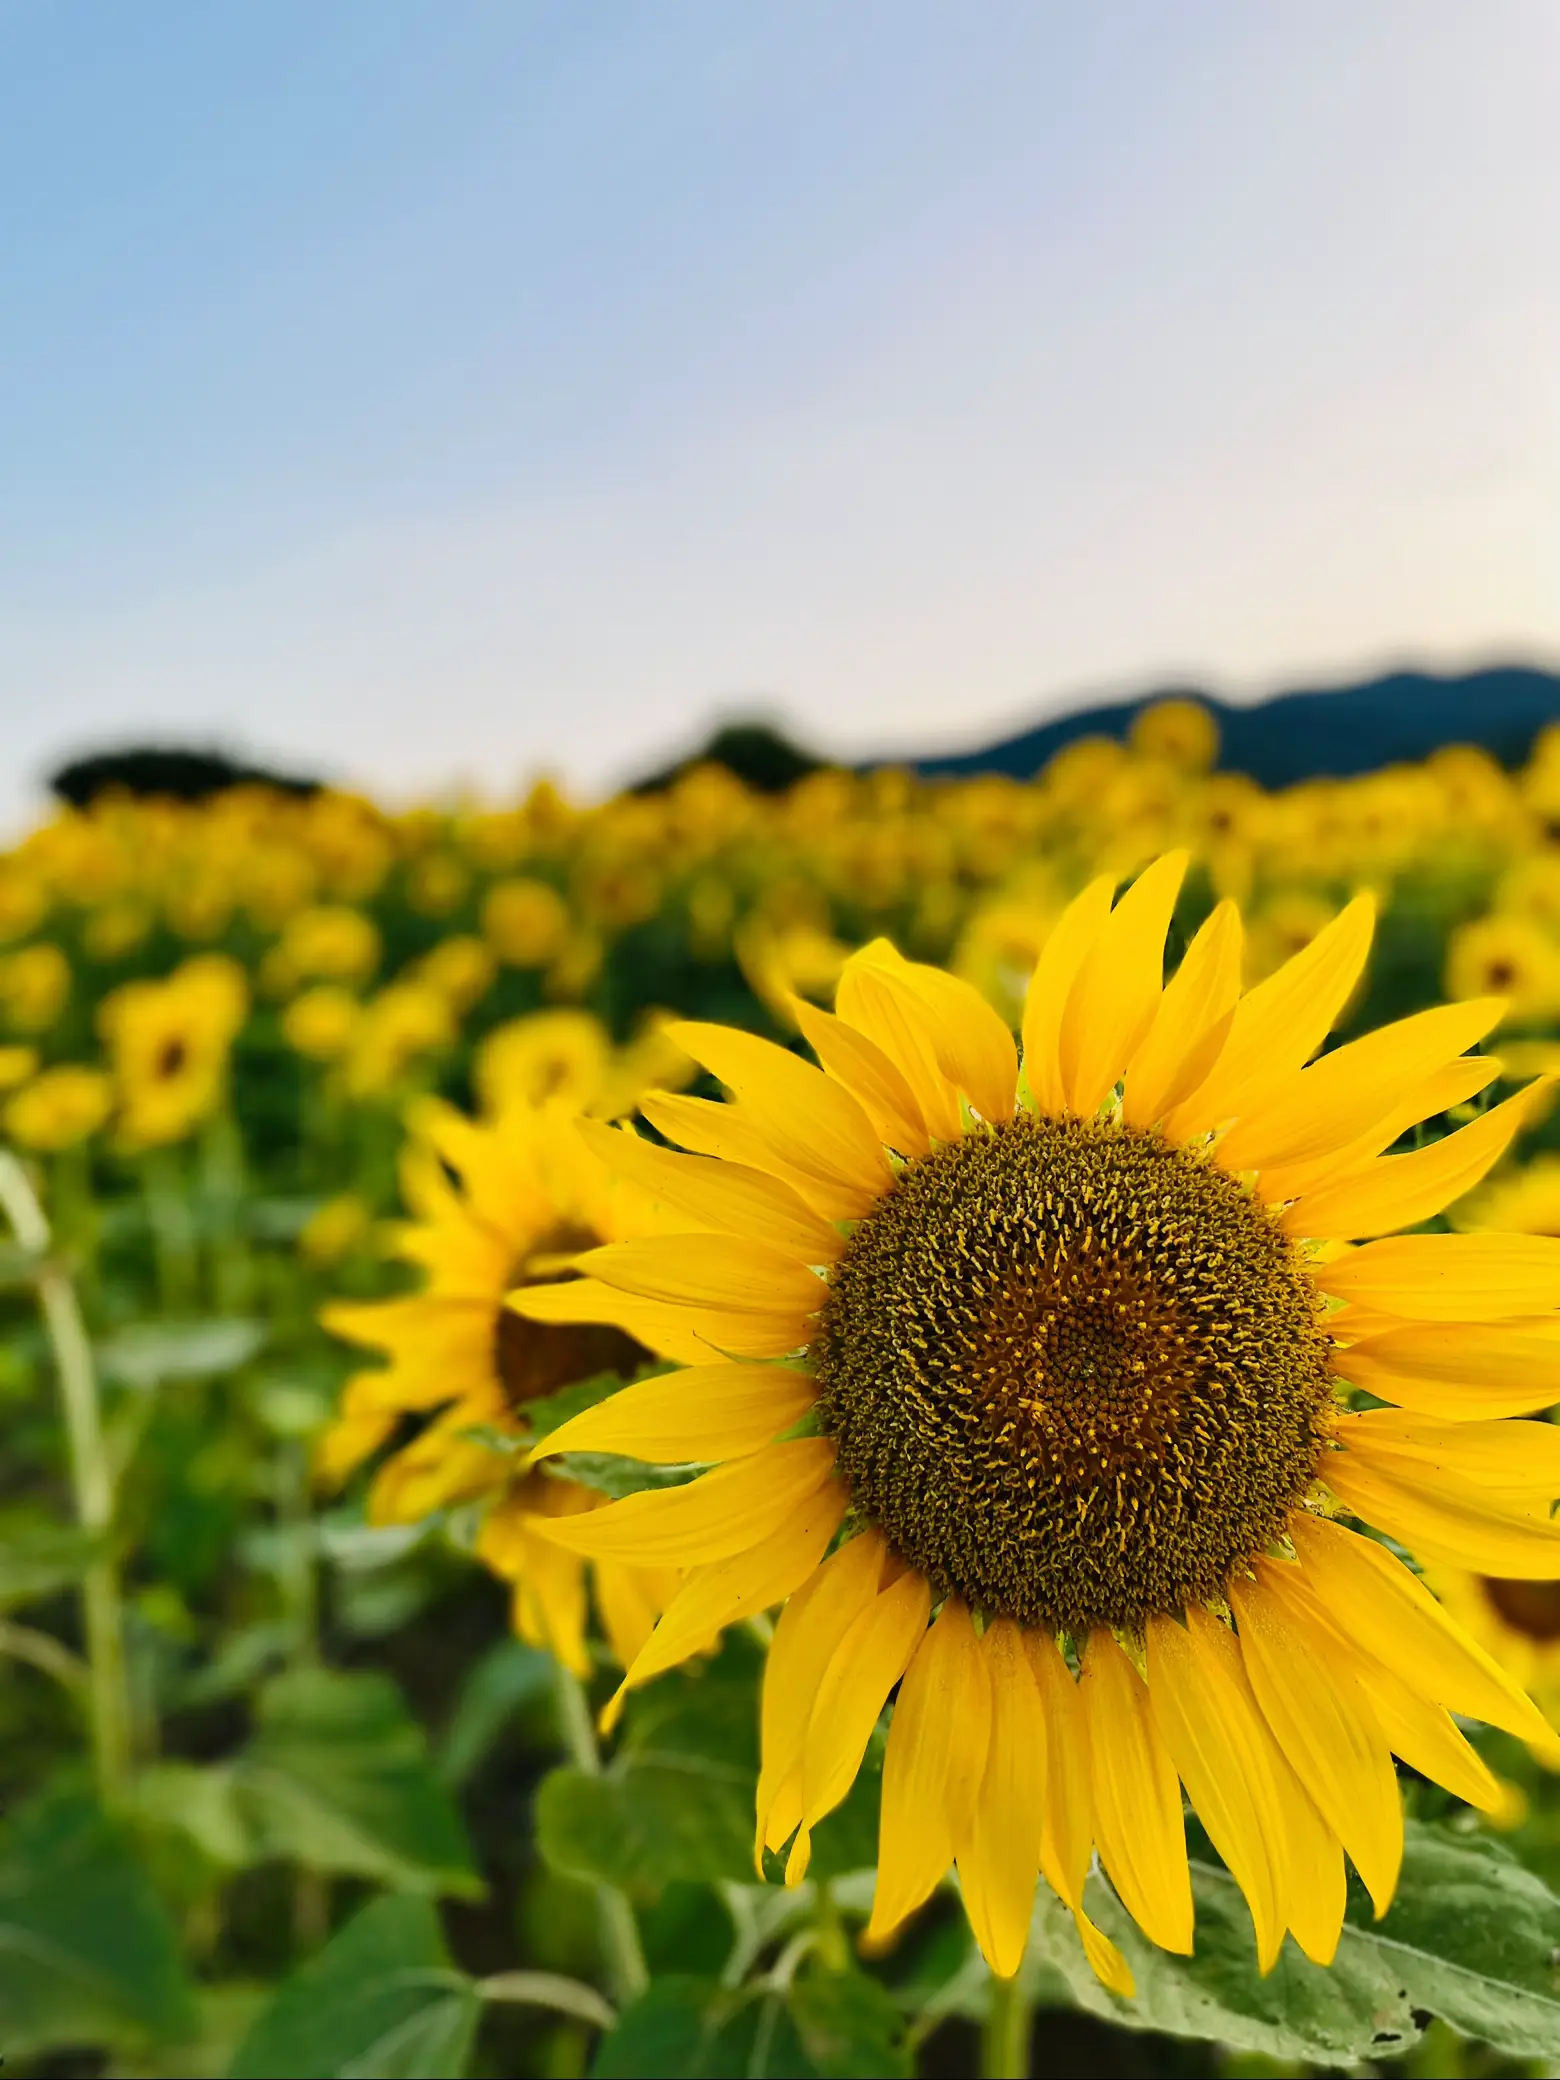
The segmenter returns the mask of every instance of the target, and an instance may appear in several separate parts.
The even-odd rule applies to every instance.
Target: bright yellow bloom
[[[1459,928],[1452,936],[1447,954],[1446,987],[1452,996],[1494,992],[1509,1000],[1511,1018],[1521,1023],[1548,1017],[1560,1006],[1560,949],[1547,931],[1530,916],[1497,912]]]
[[[299,1233],[299,1245],[303,1255],[318,1266],[334,1264],[365,1241],[373,1230],[372,1210],[357,1193],[347,1192],[333,1197],[318,1208]]]
[[[1217,722],[1203,702],[1184,698],[1166,698],[1148,704],[1134,718],[1129,735],[1133,749],[1140,754],[1190,771],[1203,772],[1215,764],[1221,739]]]
[[[610,1038],[600,1021],[584,1010],[560,1009],[530,1015],[494,1029],[478,1046],[473,1060],[473,1082],[485,1112],[495,1117],[514,1105],[533,1106],[554,1098],[576,1112],[586,1109],[602,1084],[611,1051]]]
[[[37,1151],[53,1153],[71,1147],[98,1131],[109,1115],[114,1097],[111,1082],[103,1072],[78,1065],[62,1065],[48,1069],[10,1097],[3,1111],[4,1131],[20,1145]]]
[[[489,1505],[478,1554],[515,1588],[515,1623],[522,1637],[548,1648],[579,1674],[587,1673],[585,1562],[536,1536],[536,1520],[550,1513],[587,1511],[601,1500],[591,1491],[528,1470],[523,1454],[527,1403],[606,1370],[629,1376],[655,1354],[685,1357],[696,1348],[654,1304],[630,1304],[617,1327],[569,1319],[570,1283],[548,1283],[559,1320],[533,1324],[506,1307],[506,1294],[520,1281],[561,1279],[573,1250],[645,1230],[651,1216],[641,1193],[614,1183],[563,1106],[509,1107],[497,1122],[479,1126],[440,1101],[427,1101],[414,1118],[420,1133],[403,1156],[403,1191],[416,1219],[402,1230],[397,1251],[427,1274],[421,1292],[384,1302],[329,1304],[321,1318],[333,1332],[385,1353],[389,1364],[349,1381],[337,1421],[321,1440],[317,1463],[321,1479],[336,1485],[413,1420],[422,1427],[383,1461],[370,1488],[369,1515],[377,1522],[413,1522],[444,1506],[480,1498]],[[625,1663],[636,1656],[677,1581],[671,1571],[607,1561],[595,1568],[596,1603],[616,1651]],[[481,1432],[514,1440],[515,1452],[499,1450]]]
[[[1186,858],[1172,854],[1147,869],[1113,907],[1108,877],[1075,898],[1044,945],[1024,1007],[1022,1068],[1007,1027],[967,986],[876,941],[846,963],[833,1014],[796,1006],[820,1069],[745,1032],[689,1023],[673,1035],[732,1092],[732,1103],[648,1098],[643,1112],[685,1155],[596,1129],[595,1144],[702,1230],[606,1246],[583,1256],[566,1305],[608,1322],[655,1303],[706,1351],[697,1370],[627,1388],[544,1439],[540,1454],[586,1448],[716,1467],[695,1481],[539,1527],[569,1552],[689,1570],[624,1687],[671,1667],[714,1629],[786,1599],[766,1670],[756,1842],[804,1875],[813,1827],[843,1799],[891,1691],[874,1935],[886,1935],[957,1865],[970,1922],[994,1971],[1012,1974],[1023,1953],[1038,1872],[1073,1910],[1094,1969],[1125,1990],[1125,1962],[1083,1912],[1083,1880],[1095,1849],[1122,1902],[1153,1942],[1186,1953],[1194,1940],[1181,1787],[1246,1895],[1266,1970],[1290,1929],[1307,1956],[1330,1962],[1343,1918],[1345,1853],[1383,1913],[1397,1885],[1403,1828],[1393,1755],[1488,1810],[1503,1794],[1450,1715],[1479,1717],[1546,1748],[1557,1743],[1536,1708],[1362,1522],[1431,1560],[1515,1579],[1560,1580],[1560,1432],[1511,1420],[1560,1394],[1560,1242],[1411,1232],[1486,1174],[1525,1120],[1530,1090],[1420,1151],[1385,1154],[1406,1130],[1481,1091],[1499,1065],[1468,1053],[1501,1016],[1498,998],[1432,1009],[1315,1057],[1364,970],[1374,905],[1359,897],[1279,972],[1242,995],[1240,916],[1221,902],[1164,984],[1163,949]],[[558,1305],[541,1290],[513,1302],[535,1319]]]
[[[51,942],[40,942],[0,957],[0,1014],[13,1029],[27,1033],[44,1033],[56,1023],[70,994],[71,970],[64,952]]]
[[[455,1016],[462,1016],[486,994],[494,979],[496,964],[492,954],[482,940],[470,935],[455,935],[439,943],[416,964],[414,978],[447,999]]]
[[[23,1045],[0,1045],[0,1091],[13,1090],[33,1077],[38,1067],[38,1054],[34,1047]]]
[[[518,877],[494,883],[485,900],[482,915],[483,934],[499,960],[509,965],[524,968],[545,966],[561,951],[569,932],[569,914],[563,899],[552,886],[533,879]]]
[[[418,982],[397,982],[386,987],[363,1006],[343,1062],[343,1079],[348,1096],[357,1099],[387,1096],[398,1089],[421,1058],[452,1045],[457,1033],[448,998]]]
[[[378,967],[381,954],[380,934],[373,920],[362,912],[345,906],[317,906],[288,918],[280,939],[267,955],[262,972],[266,987],[278,995],[312,980],[357,984],[365,982]]]
[[[337,1060],[350,1046],[363,1012],[359,1000],[340,985],[320,984],[302,992],[283,1010],[281,1025],[284,1038],[294,1051],[314,1061]]]
[[[225,1092],[230,1051],[248,1010],[248,988],[243,969],[223,954],[192,957],[165,979],[132,982],[111,993],[99,1006],[98,1021],[120,1097],[119,1138],[128,1149],[143,1149],[180,1140],[216,1108]]]

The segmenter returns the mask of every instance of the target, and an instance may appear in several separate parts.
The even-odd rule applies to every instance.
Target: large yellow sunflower
[[[673,1037],[732,1091],[733,1103],[652,1096],[642,1111],[685,1155],[597,1128],[593,1142],[629,1175],[694,1214],[705,1232],[611,1244],[583,1255],[566,1307],[610,1322],[647,1303],[675,1309],[709,1353],[699,1369],[629,1387],[544,1440],[541,1452],[593,1447],[660,1461],[722,1462],[696,1480],[538,1527],[566,1551],[690,1570],[625,1680],[640,1684],[733,1620],[784,1600],[764,1683],[757,1840],[804,1874],[812,1828],[844,1797],[891,1691],[873,1933],[888,1933],[956,1866],[978,1943],[999,1975],[1019,1967],[1039,1871],[1073,1910],[1094,1969],[1127,1991],[1126,1963],[1082,1910],[1092,1851],[1149,1938],[1188,1953],[1194,1934],[1181,1786],[1246,1894],[1264,1969],[1290,1929],[1307,1956],[1332,1959],[1344,1910],[1345,1852],[1383,1913],[1398,1880],[1403,1824],[1392,1755],[1488,1810],[1502,1794],[1451,1713],[1554,1741],[1533,1704],[1363,1522],[1436,1561],[1519,1579],[1560,1579],[1560,1432],[1508,1420],[1560,1394],[1560,1244],[1548,1239],[1410,1233],[1484,1174],[1523,1121],[1526,1092],[1418,1152],[1383,1155],[1406,1130],[1481,1091],[1499,1064],[1466,1053],[1500,1017],[1498,999],[1430,1009],[1311,1061],[1359,980],[1372,936],[1373,904],[1360,897],[1278,972],[1241,996],[1239,914],[1221,903],[1163,984],[1163,946],[1185,859],[1160,859],[1116,903],[1104,878],[1073,901],[1043,949],[1026,1001],[1021,1068],[1009,1030],[970,988],[877,942],[846,964],[834,1014],[795,1006],[821,1069],[746,1033],[687,1023]],[[546,1288],[515,1303],[535,1315],[560,1304]]]
[[[316,1464],[321,1480],[335,1486],[388,1442],[402,1438],[377,1470],[368,1495],[372,1521],[410,1523],[452,1503],[483,1499],[489,1506],[478,1539],[478,1556],[513,1586],[516,1630],[582,1676],[588,1672],[585,1561],[536,1536],[539,1518],[593,1509],[602,1499],[586,1487],[526,1470],[520,1458],[495,1447],[495,1433],[524,1444],[527,1403],[605,1371],[630,1376],[656,1356],[689,1357],[702,1349],[662,1308],[629,1306],[621,1326],[532,1323],[505,1306],[514,1287],[565,1276],[570,1253],[596,1242],[644,1232],[654,1215],[643,1194],[614,1180],[579,1139],[576,1116],[564,1105],[510,1106],[494,1122],[479,1125],[441,1101],[423,1106],[402,1159],[402,1191],[414,1218],[399,1231],[398,1252],[426,1273],[422,1291],[380,1302],[330,1302],[321,1317],[333,1332],[386,1354],[388,1365],[357,1374],[347,1385],[337,1419],[320,1440]],[[678,1579],[669,1569],[616,1562],[608,1556],[593,1568],[596,1605],[614,1650],[626,1664],[638,1653]]]

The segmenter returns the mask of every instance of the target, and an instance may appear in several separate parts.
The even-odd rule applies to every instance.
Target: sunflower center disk
[[[1315,1294],[1290,1245],[1239,1181],[1151,1136],[1093,1122],[1042,1120],[1023,1112],[1006,1126],[941,1149],[907,1168],[837,1262],[813,1351],[823,1427],[838,1440],[840,1468],[856,1505],[934,1585],[992,1613],[1079,1633],[1100,1623],[1129,1627],[1221,1592],[1234,1568],[1273,1542],[1316,1472],[1332,1390]]]

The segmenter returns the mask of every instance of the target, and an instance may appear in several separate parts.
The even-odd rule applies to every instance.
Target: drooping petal
[[[910,1157],[929,1153],[931,1141],[922,1103],[896,1061],[858,1026],[795,997],[793,1006],[798,1025],[826,1072],[845,1086],[856,1098],[883,1143]]]
[[[1247,1899],[1256,1935],[1259,1969],[1264,1975],[1276,1960],[1285,1932],[1284,1904],[1288,1887],[1285,1828],[1267,1762],[1267,1745],[1230,1670],[1240,1653],[1231,1635],[1204,1611],[1189,1612],[1185,1628],[1167,1617],[1150,1617],[1147,1628],[1148,1692],[1154,1720],[1201,1821]],[[1227,1656],[1210,1628],[1226,1635]]]
[[[1193,938],[1178,969],[1164,989],[1150,1029],[1126,1068],[1122,1117],[1128,1126],[1149,1128],[1207,1077],[1226,1041],[1239,995],[1242,929],[1237,905],[1227,899],[1215,907]]]
[[[1314,1270],[1313,1277],[1323,1291],[1369,1309],[1413,1320],[1487,1321],[1548,1311],[1560,1305],[1560,1238],[1479,1233],[1417,1235],[1372,1242]]]
[[[1280,1748],[1360,1872],[1379,1918],[1386,1911],[1396,1887],[1403,1839],[1400,1795],[1385,1739],[1344,1660],[1287,1577],[1300,1571],[1285,1564],[1258,1560],[1255,1581],[1233,1578],[1228,1593],[1237,1619],[1244,1663],[1260,1708]]]
[[[1096,1628],[1083,1651],[1081,1689],[1088,1719],[1096,1833],[1102,1861],[1123,1903],[1151,1940],[1167,1950],[1191,1955],[1193,1947],[1193,1910],[1179,1786],[1174,1766],[1153,1720],[1147,1687],[1110,1632]]]
[[[658,1198],[711,1227],[748,1238],[792,1256],[802,1264],[831,1263],[844,1246],[844,1238],[784,1181],[737,1163],[684,1154],[652,1144],[635,1133],[582,1119],[578,1131],[607,1165]]]
[[[1076,896],[1062,913],[1043,948],[1028,986],[1022,1024],[1023,1070],[1032,1098],[1041,1113],[1059,1116],[1066,1109],[1059,1054],[1060,1033],[1067,1002],[1080,969],[1110,914],[1114,877],[1101,875]]]
[[[1394,1109],[1375,1122],[1371,1129],[1354,1142],[1299,1164],[1267,1166],[1258,1173],[1256,1193],[1267,1205],[1279,1205],[1323,1188],[1339,1184],[1365,1170],[1408,1129],[1441,1115],[1479,1094],[1503,1072],[1500,1059],[1486,1056],[1462,1057],[1409,1088]]]
[[[615,1658],[625,1668],[633,1663],[651,1635],[669,1594],[675,1589],[677,1578],[671,1571],[631,1568],[616,1562],[597,1561],[593,1570],[594,1600]]]
[[[1362,973],[1374,930],[1374,898],[1362,894],[1278,971],[1247,993],[1237,1005],[1227,1041],[1204,1083],[1173,1109],[1164,1125],[1173,1140],[1211,1130],[1230,1118],[1258,1109],[1264,1098],[1310,1059],[1336,1021]]]
[[[779,1365],[712,1364],[683,1370],[622,1388],[547,1434],[531,1451],[533,1461],[575,1450],[607,1452],[661,1464],[721,1461],[753,1452],[799,1421],[814,1401],[816,1388],[810,1375]]]
[[[1445,1709],[1427,1700],[1421,1692],[1386,1667],[1358,1659],[1354,1673],[1393,1752],[1411,1768],[1482,1812],[1498,1811],[1503,1801],[1502,1787],[1458,1729]]]
[[[1161,998],[1165,938],[1188,861],[1186,852],[1172,852],[1148,866],[1117,903],[1079,969],[1061,1023],[1058,1046],[1063,1093],[1069,1110],[1083,1117],[1091,1116],[1114,1086],[1149,1030]]]
[[[1560,1327],[1544,1318],[1507,1324],[1400,1324],[1335,1352],[1332,1367],[1343,1379],[1383,1400],[1399,1403],[1420,1414],[1455,1421],[1522,1416],[1560,1401]]]
[[[799,1505],[831,1479],[835,1450],[831,1440],[811,1438],[771,1445],[702,1476],[685,1486],[633,1493],[579,1518],[550,1519],[535,1526],[538,1532],[580,1553],[646,1565],[695,1566],[722,1560],[753,1547],[779,1530]]]
[[[869,1936],[883,1938],[928,1897],[946,1873],[968,1832],[986,1761],[991,1715],[989,1676],[966,1608],[958,1598],[950,1598],[912,1656],[895,1704],[884,1761],[878,1870]]]
[[[1027,1942],[1038,1868],[1045,1793],[1045,1729],[1037,1688],[1019,1627],[1004,1617],[989,1625],[981,1643],[991,1687],[991,1722],[986,1764],[967,1839],[957,1852],[960,1883],[973,1933],[990,1969],[999,1977],[1011,1977],[1019,1969]]]
[[[898,970],[874,956],[887,943],[880,941],[852,956],[844,965],[835,1001],[840,1019],[855,1036],[866,1041],[892,1065],[911,1100],[910,1118],[921,1121],[923,1132],[945,1142],[958,1138],[962,1128],[958,1089],[941,1068],[925,1004],[908,988]]]

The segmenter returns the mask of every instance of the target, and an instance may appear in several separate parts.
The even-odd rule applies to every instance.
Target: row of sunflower
[[[42,824],[0,861],[0,1204],[9,1223],[0,1377],[10,1445],[0,1516],[0,2051],[21,2071],[84,2047],[139,2072],[1026,2072],[1106,2057],[1112,2032],[1160,2032],[1166,2070],[1552,2071],[1560,2061],[1560,1776],[1559,1458],[1545,1416],[1560,1391],[1560,729],[1514,774],[1475,751],[1274,794],[1221,772],[1206,711],[1170,701],[1142,713],[1129,743],[1075,743],[1030,782],[820,771],[773,795],[701,766],[659,791],[580,808],[543,783],[516,807],[387,813],[347,795],[238,788],[196,804],[108,796]]]

